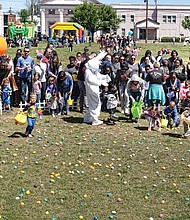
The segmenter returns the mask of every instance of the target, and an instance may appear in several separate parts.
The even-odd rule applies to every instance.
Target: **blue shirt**
[[[178,115],[176,106],[175,105],[174,109],[170,109],[170,106],[165,107],[162,111],[162,114],[168,115],[170,113],[171,114],[174,121],[174,125],[175,124],[177,123]]]
[[[73,88],[73,80],[70,74],[66,72],[67,78],[66,76],[65,81],[64,79],[61,83],[57,82],[57,91],[61,93],[62,96],[64,92],[69,92],[71,88],[72,90]]]
[[[24,56],[20,56],[22,57],[19,57],[17,63],[17,67],[24,68],[28,66],[32,68],[33,70],[34,64],[34,60],[31,56],[27,56],[26,59]],[[29,77],[31,76],[32,72],[32,70],[29,71],[25,70],[20,70],[20,78],[30,79]]]

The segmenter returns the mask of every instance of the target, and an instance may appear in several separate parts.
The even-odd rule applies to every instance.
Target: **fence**
[[[42,101],[44,102],[40,102],[38,103],[41,109],[44,110],[48,110],[49,114],[50,112],[50,102],[47,100]],[[19,110],[23,110],[24,108],[27,104],[27,102],[24,103],[20,102],[19,106]],[[3,113],[3,107],[1,99],[0,101],[0,113],[1,117]],[[69,108],[73,109],[75,105],[78,106],[78,100],[77,102],[73,102],[73,105]]]

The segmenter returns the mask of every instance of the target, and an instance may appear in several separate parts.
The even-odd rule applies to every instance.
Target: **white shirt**
[[[46,82],[46,64],[42,62],[40,62],[40,67],[39,65],[35,65],[35,67],[33,69],[33,77],[34,75],[37,71],[40,75],[41,82]]]

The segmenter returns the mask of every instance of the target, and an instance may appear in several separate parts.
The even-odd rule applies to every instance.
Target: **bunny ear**
[[[40,53],[38,49],[36,49],[36,54],[39,54]]]
[[[107,52],[102,52],[98,54],[97,57],[94,57],[99,61],[100,61],[106,56]]]

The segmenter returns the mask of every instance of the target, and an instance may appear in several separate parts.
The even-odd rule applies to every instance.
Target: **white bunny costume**
[[[105,52],[101,52],[103,53],[98,54],[98,56],[88,61],[86,65],[85,78],[85,82],[87,99],[89,107],[84,117],[84,122],[88,123],[92,123],[92,125],[98,125],[103,123],[103,121],[98,120],[98,118],[100,114],[101,109],[101,105],[99,91],[99,87],[101,84],[105,84],[107,82],[107,78],[106,75],[103,75],[99,73],[99,66],[101,62],[101,60],[105,57],[106,53]]]

